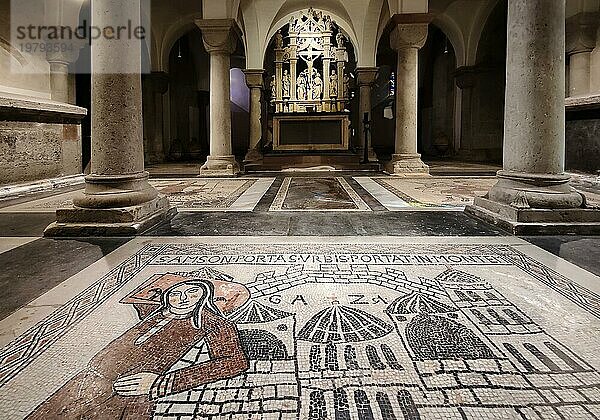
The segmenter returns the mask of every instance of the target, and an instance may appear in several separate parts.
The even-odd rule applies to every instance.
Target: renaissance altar
[[[349,150],[350,118],[346,108],[351,95],[349,87],[351,78],[346,68],[348,60],[347,39],[340,29],[330,17],[322,12],[311,9],[293,17],[287,26],[276,34],[274,40],[275,65],[271,83],[271,103],[273,107],[273,150],[281,151]]]

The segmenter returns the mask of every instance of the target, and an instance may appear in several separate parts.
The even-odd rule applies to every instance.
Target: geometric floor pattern
[[[279,419],[600,419],[600,279],[517,238],[354,238],[316,238],[137,238],[0,322],[0,419],[34,418]]]

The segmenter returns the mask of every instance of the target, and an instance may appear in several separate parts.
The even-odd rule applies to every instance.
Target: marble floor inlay
[[[225,179],[181,178],[177,179],[151,180],[150,182],[160,193],[166,195],[172,205],[177,207],[179,211],[252,211],[276,178],[247,178]],[[10,213],[53,212],[60,208],[71,206],[78,191],[74,191],[1,208],[0,213]]]
[[[145,238],[135,239],[0,322],[0,418],[171,419],[588,419],[600,419],[600,279],[516,238],[265,238]]]
[[[450,210],[454,209],[459,210],[472,203],[475,196],[483,196],[496,182],[496,177],[442,177],[420,178],[376,177],[355,177],[357,181],[386,208],[391,211],[438,209]]]
[[[372,211],[365,202],[343,177],[315,177],[311,178],[293,177],[286,177],[283,182],[270,208],[270,211]]]

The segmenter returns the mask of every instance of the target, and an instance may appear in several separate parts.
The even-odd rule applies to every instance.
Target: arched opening
[[[209,103],[210,79],[210,57],[204,46],[201,30],[194,25],[173,43],[168,56],[168,70],[164,72],[154,71],[143,76],[143,99],[145,159],[147,164],[176,163],[201,164],[209,153],[210,108]],[[248,90],[241,69],[245,68],[245,57],[243,45],[238,38],[236,49],[232,54],[230,78],[231,86],[232,130],[233,150],[236,155],[242,156],[247,149],[248,138]]]
[[[454,152],[455,90],[454,73],[456,69],[456,57],[455,50],[451,42],[441,29],[430,23],[426,45],[419,52],[419,121],[418,142],[419,148],[425,159],[436,159],[448,157]]]
[[[166,107],[162,110],[163,115],[155,117],[146,111],[144,120],[164,121],[166,128],[162,131],[166,134],[162,142],[162,149],[163,160],[167,162],[200,162],[208,154],[209,88],[209,56],[203,45],[201,31],[197,28],[193,28],[174,43],[169,55],[169,71],[166,77],[167,87],[163,86],[147,77],[145,82],[147,91],[154,91],[160,95],[165,94]],[[160,156],[160,143],[155,138],[153,143],[147,140],[146,155],[147,160],[156,162]],[[150,104],[147,100],[145,109],[150,110]],[[160,105],[157,100],[156,105]]]
[[[507,21],[507,0],[501,0],[491,13],[487,20],[478,43],[475,64],[469,67],[464,67],[457,72],[457,84],[462,90],[462,114],[460,158],[465,160],[483,162],[502,163],[502,155],[506,69]]]

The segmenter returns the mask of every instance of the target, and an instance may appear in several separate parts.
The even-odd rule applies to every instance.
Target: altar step
[[[381,169],[379,163],[375,162],[371,162],[367,164],[360,163],[362,158],[353,153],[331,154],[308,154],[286,153],[272,154],[264,155],[263,160],[259,162],[245,164],[245,172],[279,171],[293,169],[306,169],[322,167],[331,167],[336,170],[357,171],[378,171]]]

